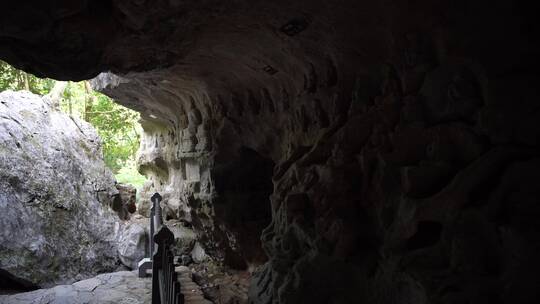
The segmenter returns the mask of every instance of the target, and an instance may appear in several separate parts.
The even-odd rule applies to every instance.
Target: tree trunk
[[[70,116],[74,115],[72,113],[72,102],[70,98],[67,100],[68,104],[68,112]]]
[[[51,90],[46,96],[50,100],[52,108],[57,110],[59,109],[62,96],[67,86],[67,82],[61,81],[57,81]],[[71,111],[71,106],[70,109]]]
[[[92,110],[94,101],[94,97],[92,94],[93,91],[88,81],[84,81],[85,93],[85,100],[83,118],[85,121],[89,122],[92,114],[95,114]]]
[[[29,78],[27,73],[23,72],[23,76],[24,80],[25,90],[30,91]]]
[[[18,71],[16,72],[17,78],[17,90],[23,90],[24,88],[24,81],[22,73],[23,73],[22,71]]]

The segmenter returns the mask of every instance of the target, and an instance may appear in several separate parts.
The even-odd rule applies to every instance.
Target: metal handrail
[[[154,231],[153,235],[153,242],[151,240],[152,272],[152,304],[184,304],[184,297],[180,292],[180,286],[175,269],[174,260],[174,256],[171,250],[171,246],[174,242],[174,234],[163,224],[162,211],[160,205],[162,198],[159,193],[155,193],[150,200],[153,202],[153,215],[151,219],[151,232]],[[157,245],[156,248],[153,243]]]
[[[161,199],[159,196],[159,201],[157,201],[157,197],[155,197],[157,193],[151,198],[152,204],[150,211],[149,225],[150,227],[150,233],[148,249],[148,256],[142,259],[138,264],[138,276],[142,278],[149,275],[148,270],[152,269],[152,258],[154,254],[154,243],[153,238],[155,231],[154,223],[155,209],[156,203],[158,206]]]

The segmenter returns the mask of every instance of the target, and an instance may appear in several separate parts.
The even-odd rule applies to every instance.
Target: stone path
[[[125,271],[98,275],[93,278],[77,282],[71,285],[61,285],[48,289],[41,289],[28,292],[5,296],[0,296],[0,304],[142,304],[151,303],[151,278],[138,278],[136,271]]]
[[[181,292],[184,296],[185,304],[212,304],[212,302],[204,298],[203,293],[198,285],[193,281],[192,276],[191,270],[187,267],[183,266],[180,266],[175,269],[178,275],[178,280],[181,285]]]

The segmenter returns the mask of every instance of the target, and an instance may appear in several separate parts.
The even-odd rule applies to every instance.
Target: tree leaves
[[[0,60],[0,91],[8,90],[13,90],[15,91],[27,89],[33,93],[40,95],[44,95],[48,93],[54,85],[55,81],[51,79],[47,79],[39,78],[31,74],[28,74],[23,71],[14,68],[8,64]]]
[[[65,91],[65,100],[61,105],[61,109],[68,114],[70,106],[73,115],[85,120],[92,124],[96,129],[102,140],[103,146],[104,158],[106,163],[113,172],[117,173],[129,160],[133,160],[138,149],[140,141],[140,136],[139,113],[117,104],[111,99],[105,95],[90,89],[88,83],[82,82],[75,83],[70,82]]]
[[[94,126],[102,140],[104,159],[109,168],[116,174],[122,167],[132,166],[140,141],[140,134],[142,130],[138,122],[139,118],[139,113],[117,104],[110,98],[98,92],[92,90],[87,81],[77,82],[70,82],[57,94],[60,101],[60,110],[70,115],[86,120]],[[9,89],[14,91],[28,89],[33,93],[40,95],[47,95],[53,88],[58,81],[50,79],[43,79],[14,68],[5,62],[0,61],[0,92]]]

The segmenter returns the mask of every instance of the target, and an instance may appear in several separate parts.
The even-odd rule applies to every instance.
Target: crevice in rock
[[[0,294],[7,294],[23,292],[34,290],[38,289],[40,287],[31,282],[24,279],[15,277],[10,273],[0,268]]]
[[[431,221],[419,221],[417,225],[417,230],[415,234],[407,241],[406,248],[408,250],[416,250],[432,246],[436,244],[440,240],[443,228],[442,224],[437,222]]]
[[[225,253],[225,263],[234,268],[246,269],[248,263],[260,264],[266,261],[267,257],[261,248],[260,237],[262,230],[270,223],[271,215],[271,209],[269,197],[273,191],[272,174],[275,162],[246,147],[240,147],[236,157],[225,163],[215,166],[212,174],[216,191],[220,195],[214,202],[215,217],[236,233],[239,248],[233,249],[228,247]]]

